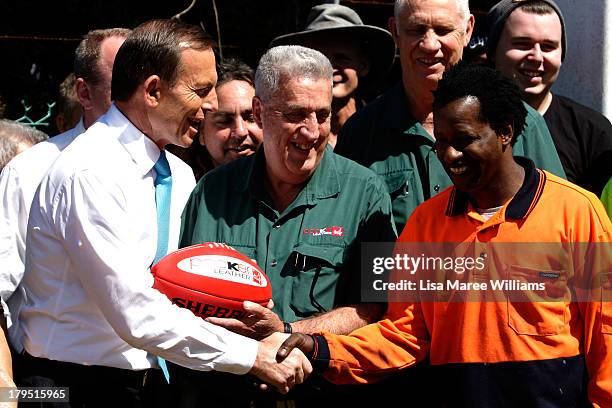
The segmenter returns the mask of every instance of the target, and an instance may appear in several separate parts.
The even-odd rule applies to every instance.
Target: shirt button
[[[434,191],[437,192],[439,192],[440,188],[440,186],[436,184],[434,187]]]
[[[274,225],[275,230],[276,229],[279,229],[280,228],[280,224],[276,224],[278,225]]]
[[[407,181],[402,188],[402,194],[404,195],[408,195],[410,190],[409,187],[409,185]]]
[[[273,267],[277,266],[277,260],[275,259],[271,261],[270,266]]]

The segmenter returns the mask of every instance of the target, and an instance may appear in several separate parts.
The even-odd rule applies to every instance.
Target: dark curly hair
[[[225,60],[217,65],[217,75],[218,73],[217,87],[223,84],[234,80],[246,82],[254,88],[254,71],[250,66],[238,59],[234,58],[226,58]]]
[[[480,65],[464,63],[459,63],[444,73],[443,78],[439,81],[437,89],[434,93],[434,101],[433,106],[434,112],[439,109],[458,99],[470,96],[477,98],[480,103],[480,111],[479,120],[484,123],[488,123],[492,129],[498,133],[507,125],[511,125],[513,129],[513,139],[510,143],[514,144],[518,135],[524,130],[527,112],[522,99],[522,92],[513,81],[494,69]]]

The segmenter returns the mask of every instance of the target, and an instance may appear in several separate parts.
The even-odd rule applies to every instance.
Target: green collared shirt
[[[192,194],[184,211],[180,243],[181,247],[204,242],[224,242],[256,261],[270,279],[273,291],[274,311],[285,321],[299,320],[339,305],[360,303],[360,251],[362,242],[394,242],[396,238],[391,212],[391,203],[384,184],[373,172],[351,161],[337,155],[328,146],[317,169],[294,201],[282,213],[275,209],[265,186],[265,155],[262,147],[252,156],[234,161],[211,172],[201,179]]]
[[[351,117],[341,130],[335,152],[370,168],[384,180],[391,195],[393,214],[397,231],[401,232],[409,216],[419,204],[451,185],[450,179],[437,158],[434,148],[434,140],[418,121],[410,116],[410,111],[401,82]],[[525,130],[519,135],[513,149],[514,155],[527,157],[534,161],[536,166],[564,178],[565,174],[550,134],[543,118],[533,109],[525,104],[528,111]]]

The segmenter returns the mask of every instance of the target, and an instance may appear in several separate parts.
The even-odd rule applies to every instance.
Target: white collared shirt
[[[161,293],[152,288],[153,280],[149,267],[155,256],[157,241],[157,223],[153,167],[160,154],[158,147],[128,121],[114,105],[109,111],[63,152],[43,179],[33,201],[28,227],[25,275],[23,281],[25,297],[19,301],[17,327],[11,334],[13,341],[21,344],[31,355],[56,360],[137,370],[156,366],[154,354],[191,369],[224,371],[239,374],[247,373],[256,358],[257,342],[208,323],[187,310],[176,307]],[[195,182],[191,169],[175,156],[167,154],[173,178],[170,221],[169,252],[177,248],[181,212]]]
[[[25,261],[26,228],[31,204],[36,190],[42,179],[61,152],[67,146],[79,135],[85,131],[82,118],[74,128],[35,145],[14,157],[4,168],[0,176],[0,223],[2,227],[0,243],[0,297],[6,302],[14,292],[21,281],[23,276]],[[5,313],[10,327],[10,318],[9,309],[5,307]]]

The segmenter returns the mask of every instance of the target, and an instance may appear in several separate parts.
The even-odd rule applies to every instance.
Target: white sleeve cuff
[[[226,372],[240,375],[247,374],[251,369],[255,362],[258,350],[258,341],[228,331],[228,333],[223,340],[228,350],[214,362],[214,370]]]

